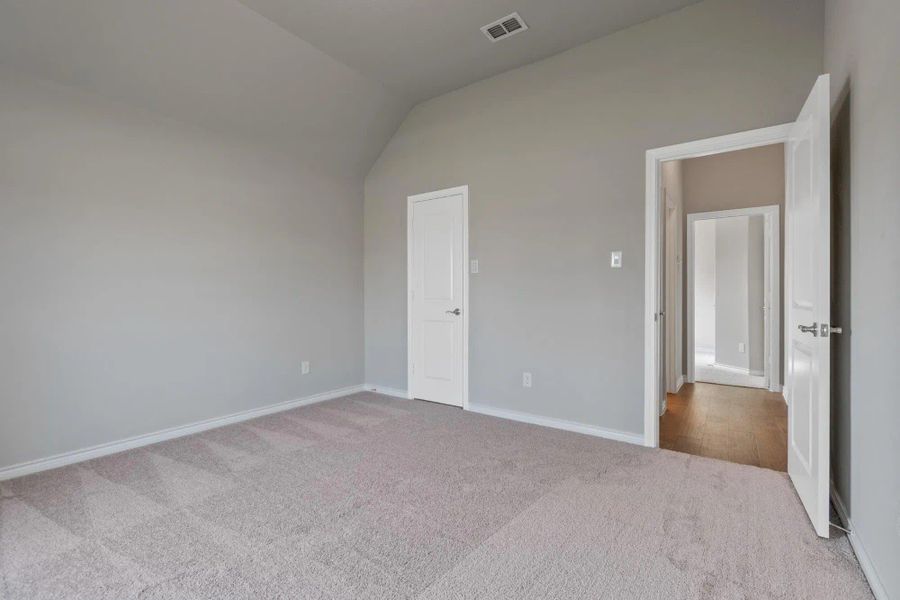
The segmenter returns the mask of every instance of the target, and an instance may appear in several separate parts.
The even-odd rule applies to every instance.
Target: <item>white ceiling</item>
[[[363,177],[413,103],[553,54],[602,35],[695,2],[691,0],[0,0],[0,67],[86,90],[181,122],[244,137],[300,155],[308,166]],[[489,42],[479,27],[517,10],[531,29],[498,43]]]
[[[698,0],[238,0],[346,64],[383,83],[392,90],[415,102],[452,90],[496,74],[552,55],[593,39],[692,4]],[[493,44],[480,32],[480,27],[516,10],[531,29]]]

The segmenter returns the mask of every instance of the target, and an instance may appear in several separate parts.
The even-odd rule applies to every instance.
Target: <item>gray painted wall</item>
[[[900,349],[900,240],[896,231],[900,213],[897,191],[900,187],[900,74],[900,14],[895,0],[827,0],[825,64],[832,77],[833,159],[833,323],[843,325],[845,334],[833,338],[832,465],[836,487],[849,510],[855,537],[864,547],[889,598],[900,598],[900,404],[896,398],[900,389],[900,369],[896,368]]]
[[[0,297],[0,467],[359,383],[363,376],[362,239],[362,181],[307,170],[296,158],[170,121],[77,90],[0,71]],[[301,360],[311,360],[312,373],[300,377]]]
[[[470,401],[637,433],[643,430],[644,153],[651,148],[794,120],[822,66],[823,13],[818,0],[709,0],[437,98],[414,108],[366,178],[365,259],[366,378],[371,384],[406,389],[406,196],[467,183],[470,187],[471,257],[480,259],[480,273],[471,277]],[[624,269],[609,269],[609,251],[623,250]],[[521,372],[533,372],[534,388],[521,388]]]

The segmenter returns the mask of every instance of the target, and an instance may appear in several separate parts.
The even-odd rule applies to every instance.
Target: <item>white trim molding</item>
[[[357,393],[365,390],[364,385],[354,385],[311,395],[301,398],[191,423],[94,446],[0,468],[0,481],[61,467],[184,436],[253,419],[260,417]]]
[[[405,390],[372,384],[368,384],[364,384],[364,389],[367,391],[393,397],[404,399],[412,399],[407,390]]]
[[[413,274],[413,205],[417,202],[432,200],[457,195],[462,195],[463,226],[462,257],[463,272],[462,285],[463,290],[462,309],[463,328],[462,335],[462,409],[469,409],[469,298],[470,276],[469,243],[469,185],[462,185],[455,187],[407,196],[407,373],[408,397],[413,398],[416,391],[414,383],[413,370],[413,311],[412,292],[414,287]]]
[[[485,405],[469,403],[468,411],[490,416],[562,430],[623,442],[639,445],[643,445],[644,439],[642,434],[620,431],[566,420],[543,416],[525,412],[496,408]]]
[[[790,133],[790,123],[647,150],[645,158],[645,320],[644,337],[645,354],[644,367],[644,445],[656,448],[659,444],[660,374],[660,338],[657,317],[661,309],[658,305],[662,271],[659,261],[661,231],[661,166],[663,161],[692,158],[786,142]]]
[[[887,592],[862,542],[854,528],[846,507],[832,479],[830,484],[832,503],[844,527],[851,532],[846,535],[857,558],[859,564],[876,600],[890,600]]]

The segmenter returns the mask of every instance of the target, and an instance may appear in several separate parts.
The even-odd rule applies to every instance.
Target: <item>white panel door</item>
[[[830,127],[829,76],[823,74],[817,80],[793,127],[786,148],[787,175],[789,185],[786,212],[786,241],[787,303],[785,396],[788,403],[788,473],[818,535],[829,537],[829,512],[830,356]]]
[[[431,197],[411,202],[411,240],[412,254],[410,258],[411,354],[411,397],[457,406],[463,406],[464,374],[464,280],[466,276],[464,242],[464,193],[459,192],[444,196]]]

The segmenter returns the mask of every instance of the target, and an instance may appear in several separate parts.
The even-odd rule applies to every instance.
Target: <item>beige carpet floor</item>
[[[0,598],[9,599],[77,598],[81,599],[406,598],[740,599],[744,598],[827,599],[871,598],[870,592],[845,538],[817,539],[784,473],[510,422],[433,404],[360,394],[51,471],[0,483]]]

